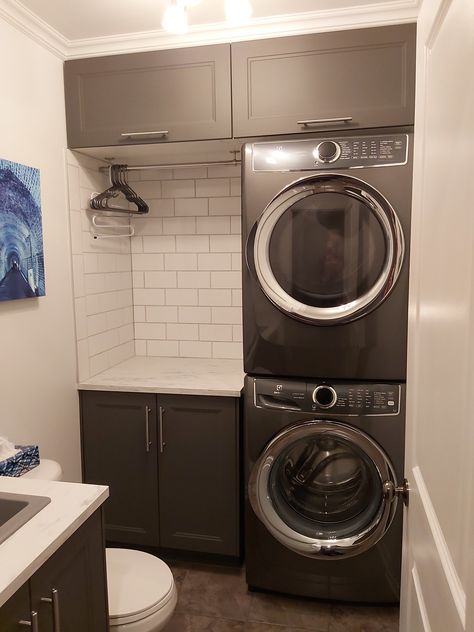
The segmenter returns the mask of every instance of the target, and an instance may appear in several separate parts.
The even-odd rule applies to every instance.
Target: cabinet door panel
[[[18,625],[20,621],[31,621],[30,604],[28,583],[25,583],[4,605],[0,607],[0,632],[19,632],[22,630],[27,630],[28,627]]]
[[[83,470],[84,482],[110,485],[110,496],[105,505],[106,536],[109,541],[134,544],[157,546],[159,542],[158,512],[157,447],[155,396],[146,394],[82,391],[81,396],[81,407]]]
[[[65,65],[65,86],[69,147],[79,147],[220,138],[231,137],[230,54],[229,44],[199,47],[67,61]],[[167,131],[167,135],[148,134],[131,137],[121,136],[126,133],[143,133]]]
[[[414,124],[415,24],[403,25],[281,38],[232,44],[234,135],[238,137],[257,135],[295,133],[356,127],[371,127]],[[351,122],[315,123],[304,125],[297,122],[339,117],[353,117]]]
[[[52,598],[53,589],[57,590],[58,609],[60,628],[62,632],[107,632],[108,625],[104,551],[101,514],[99,509],[88,520],[30,579],[31,600],[32,608],[39,613],[39,632],[51,632],[54,628],[53,604],[43,600]]]
[[[160,513],[160,545],[166,547],[235,556],[239,555],[239,515],[238,400],[231,398],[195,396],[159,396],[158,401],[163,409],[163,438],[164,444],[159,460]]]

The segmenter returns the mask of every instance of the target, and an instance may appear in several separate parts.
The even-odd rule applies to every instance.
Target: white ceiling
[[[169,0],[19,0],[18,3],[35,14],[66,39],[71,41],[161,30],[161,17]],[[389,7],[416,5],[415,1],[385,0],[253,0],[253,22],[276,17],[280,21],[285,15],[308,14],[346,10],[351,13],[355,7],[375,11]],[[196,28],[211,24],[224,23],[224,0],[203,0],[198,6],[189,8],[188,13],[190,25]]]

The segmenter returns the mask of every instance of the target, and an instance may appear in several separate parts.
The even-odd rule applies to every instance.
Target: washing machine
[[[406,498],[403,474],[404,460],[404,384],[395,382],[366,382],[297,380],[246,376],[244,393],[244,449],[246,488],[245,530],[246,534],[246,579],[250,588],[324,599],[376,603],[395,603],[399,601],[403,507],[401,497]]]
[[[410,225],[412,166],[412,130],[407,128],[318,136],[304,139],[247,143],[243,149],[243,315],[244,369],[247,374],[343,379],[403,381],[406,377],[406,343],[408,288],[408,260]]]

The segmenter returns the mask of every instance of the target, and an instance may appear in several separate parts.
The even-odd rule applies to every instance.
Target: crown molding
[[[54,54],[63,59],[69,59],[184,47],[274,37],[356,28],[372,27],[416,21],[422,0],[395,0],[378,4],[362,5],[348,9],[337,9],[299,13],[252,19],[245,26],[229,28],[223,23],[217,23],[191,27],[187,34],[178,36],[159,30],[73,40],[69,40],[24,6],[17,0],[0,0],[0,16]]]

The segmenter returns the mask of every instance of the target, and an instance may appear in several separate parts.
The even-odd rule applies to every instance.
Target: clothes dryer
[[[334,381],[326,382],[250,377],[245,378],[244,450],[246,485],[246,576],[249,587],[317,598],[365,602],[394,603],[399,601],[403,505],[398,498],[405,493],[403,482],[404,452],[404,385],[400,383],[381,383]]]
[[[408,287],[408,248],[410,225],[412,164],[412,132],[408,129],[340,134],[293,140],[247,143],[243,150],[243,291],[244,369],[247,374],[363,380],[404,380],[406,376],[406,342]]]

